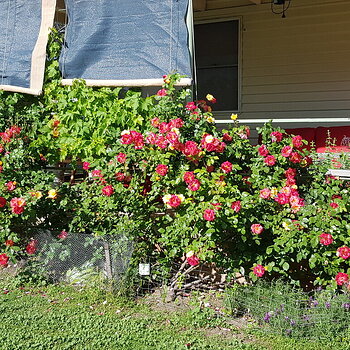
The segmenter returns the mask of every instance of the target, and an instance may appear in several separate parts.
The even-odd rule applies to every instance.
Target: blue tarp
[[[175,71],[191,77],[191,65],[188,40],[188,32],[186,24],[186,17],[189,0],[66,0],[66,6],[68,13],[68,25],[66,30],[65,45],[60,56],[60,65],[63,77],[67,79],[81,78],[86,79],[110,80],[156,79],[165,74]]]
[[[26,88],[30,88],[31,63],[32,53],[38,38],[41,22],[42,0],[0,0],[0,85],[8,85]]]

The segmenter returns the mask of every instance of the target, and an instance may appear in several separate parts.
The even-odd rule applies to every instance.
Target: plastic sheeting
[[[186,22],[188,0],[65,0],[68,13],[68,24],[66,32],[65,45],[61,54],[60,63],[62,74],[65,79],[71,79],[78,78],[107,81],[116,80],[136,80],[161,78],[165,74],[176,71],[187,76],[191,77],[191,63],[189,49],[189,38]]]
[[[0,0],[0,89],[5,90],[31,93],[36,94],[40,93],[43,81],[46,52],[46,47],[49,29],[53,24],[55,6],[56,0]]]

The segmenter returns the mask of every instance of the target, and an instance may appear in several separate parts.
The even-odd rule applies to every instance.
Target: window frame
[[[214,19],[194,20],[194,29],[196,25],[204,24],[217,23],[236,21],[238,22],[238,53],[237,62],[238,66],[237,93],[238,94],[237,99],[237,110],[220,110],[213,112],[218,116],[223,116],[227,117],[228,114],[237,113],[242,112],[242,68],[243,64],[242,53],[242,33],[243,35],[242,16],[235,16],[233,17],[228,17],[220,19],[216,18]],[[194,79],[197,83],[197,77],[196,58],[194,53],[194,68],[193,73]],[[193,37],[194,47],[193,52],[195,52],[195,41],[194,34],[195,28],[193,32]],[[219,99],[221,96],[214,96]]]

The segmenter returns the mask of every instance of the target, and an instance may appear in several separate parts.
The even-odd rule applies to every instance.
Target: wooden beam
[[[206,9],[206,0],[193,0],[193,7],[194,11],[205,11]]]
[[[249,0],[252,2],[258,5],[258,4],[262,4],[262,0]]]

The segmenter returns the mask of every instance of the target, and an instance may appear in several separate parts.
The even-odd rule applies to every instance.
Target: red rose
[[[67,238],[68,234],[68,232],[64,230],[63,229],[60,233],[60,234],[57,235],[57,238],[62,239],[63,239]]]
[[[171,196],[168,202],[167,203],[170,207],[175,208],[181,205],[181,203],[182,203],[180,198],[176,195],[171,195]]]
[[[297,152],[292,152],[289,159],[290,159],[291,162],[297,164],[295,163],[300,163],[301,159],[302,159],[300,154]]]
[[[341,285],[340,286],[349,282],[349,275],[345,273],[341,272],[339,272],[335,277],[335,278],[337,285]]]
[[[165,89],[160,89],[159,91],[158,89],[157,96],[163,97],[167,95],[167,90]]]
[[[83,165],[82,166],[84,170],[88,171],[90,168],[90,163],[88,162],[83,162]]]
[[[184,145],[184,149],[183,151],[184,155],[189,156],[194,156],[199,154],[200,152],[200,150],[197,143],[193,141],[186,141]]]
[[[25,249],[27,253],[31,255],[35,253],[37,249],[37,247],[38,241],[36,240],[31,240],[27,245]]]
[[[118,172],[115,174],[117,181],[119,181],[121,182],[125,180],[125,174],[120,172]]]
[[[303,138],[299,135],[292,137],[292,143],[295,148],[301,148],[303,145]]]
[[[167,174],[168,170],[168,166],[163,164],[159,164],[156,168],[156,173],[162,176],[165,176]]]
[[[4,253],[2,254],[0,254],[0,265],[3,266],[7,266],[9,259],[9,257]]]
[[[191,255],[193,256],[187,257],[186,261],[187,261],[189,265],[193,266],[197,266],[198,265],[200,261],[198,257],[195,255]]]
[[[102,191],[101,189],[103,195],[106,196],[110,197],[114,192],[114,190],[112,186],[110,185],[108,185],[104,187],[103,186]]]
[[[280,205],[284,205],[288,203],[289,202],[289,198],[286,194],[282,193],[278,193],[276,197],[275,196],[275,201],[279,203]]]
[[[203,218],[208,221],[214,221],[215,219],[215,211],[212,209],[206,209],[203,214]]]
[[[5,198],[0,196],[0,208],[4,207],[5,206],[7,202]]]
[[[286,146],[282,148],[281,152],[282,156],[287,158],[288,157],[291,155],[292,151],[293,150],[291,146]]]
[[[6,240],[5,243],[5,245],[10,247],[14,245],[15,244],[13,240]]]
[[[264,157],[268,155],[269,153],[269,152],[266,146],[265,145],[261,145],[258,149],[258,151],[259,155]]]
[[[19,214],[23,213],[26,203],[25,199],[21,198],[12,198],[10,202],[10,206],[13,214]]]
[[[122,153],[119,153],[116,157],[117,161],[120,163],[125,163],[126,161],[126,154],[121,152]]]
[[[334,240],[333,239],[332,235],[331,234],[323,233],[319,235],[319,239],[320,243],[321,244],[326,246],[332,244]]]
[[[261,277],[265,274],[266,270],[264,266],[260,265],[256,265],[253,269],[253,272],[256,276]]]
[[[336,256],[341,257],[341,258],[346,259],[350,258],[350,248],[346,246],[342,246],[344,247],[339,247],[337,250]]]
[[[335,202],[331,202],[330,205],[333,209],[335,209],[339,207],[339,205]]]
[[[194,182],[196,179],[195,174],[192,172],[186,171],[188,172],[185,172],[183,177],[184,181],[188,184]]]
[[[251,230],[253,234],[258,234],[258,235],[262,233],[264,229],[262,225],[258,224],[252,224],[251,226]]]
[[[231,204],[231,208],[236,212],[239,212],[241,209],[241,203],[240,201],[236,201]]]
[[[199,180],[196,179],[194,180],[187,185],[189,186],[187,186],[189,190],[193,191],[197,191],[200,187],[201,184]]]
[[[226,173],[230,173],[232,170],[232,163],[228,162],[230,161],[226,161],[221,164],[221,169]]]
[[[265,157],[264,162],[266,165],[271,166],[275,165],[276,161],[275,157],[273,155],[269,155]]]
[[[270,135],[272,142],[280,142],[283,138],[283,134],[281,132],[275,131],[276,132],[272,132]]]
[[[227,133],[224,133],[223,136],[223,140],[228,142],[232,141],[233,137],[232,139],[232,136]]]

